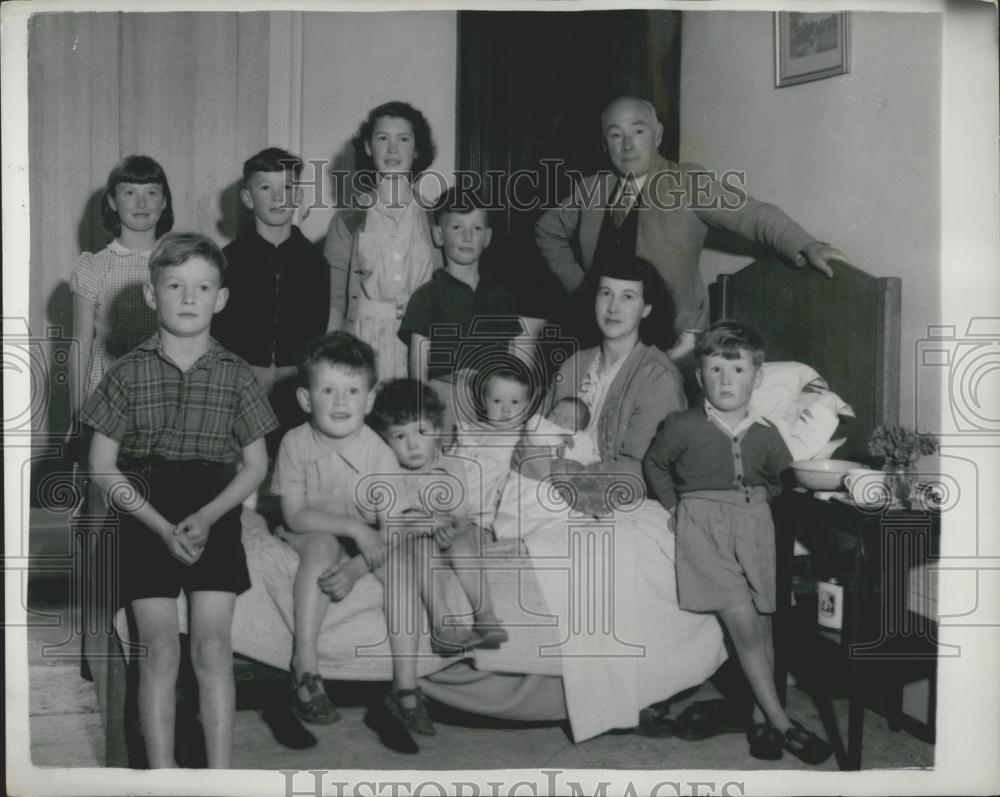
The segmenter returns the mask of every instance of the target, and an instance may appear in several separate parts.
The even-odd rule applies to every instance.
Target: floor
[[[698,742],[686,742],[676,738],[653,739],[627,733],[611,733],[574,745],[560,724],[483,726],[477,718],[436,712],[437,736],[420,739],[420,753],[411,756],[386,750],[364,724],[366,696],[334,687],[334,697],[344,718],[333,726],[312,729],[316,744],[307,749],[289,749],[275,740],[275,728],[309,739],[300,726],[275,722],[256,694],[242,700],[236,717],[234,767],[242,769],[394,769],[441,770],[566,768],[571,769],[811,769],[787,753],[779,762],[762,762],[749,756],[745,739],[737,733]],[[31,754],[35,766],[89,767],[103,765],[102,727],[94,686],[79,676],[79,642],[72,635],[67,584],[49,579],[31,583],[27,603],[36,624],[28,629]],[[865,718],[865,769],[934,767],[934,747],[903,732],[891,732],[882,717],[869,710]],[[789,713],[818,732],[822,727],[810,697],[792,686],[788,695]],[[716,696],[710,684],[676,703],[678,713],[688,702]],[[847,701],[834,702],[842,736],[846,733]],[[832,758],[818,769],[837,770]]]

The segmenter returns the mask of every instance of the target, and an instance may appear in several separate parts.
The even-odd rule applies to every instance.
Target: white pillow
[[[831,443],[831,438],[839,424],[839,416],[854,417],[853,409],[828,388],[827,384],[814,369],[807,365],[794,362],[769,362],[762,366],[763,377],[761,385],[755,390],[751,400],[751,411],[772,423],[782,436],[794,460],[817,458],[828,458],[844,440]]]

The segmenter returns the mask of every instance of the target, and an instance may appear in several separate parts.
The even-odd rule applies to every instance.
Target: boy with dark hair
[[[705,394],[703,405],[669,415],[662,424],[644,459],[644,472],[653,491],[665,508],[674,512],[673,523],[676,529],[676,562],[679,604],[684,610],[716,613],[731,639],[755,697],[753,724],[748,733],[751,756],[767,760],[780,759],[783,747],[808,764],[819,764],[831,755],[830,745],[787,716],[775,690],[770,616],[776,609],[774,528],[768,501],[781,493],[780,473],[792,462],[788,449],[776,428],[750,413],[751,393],[761,384],[764,344],[757,332],[738,322],[723,319],[696,337],[697,379]]]
[[[328,313],[329,265],[319,250],[308,241],[292,220],[303,193],[296,183],[303,167],[302,160],[282,149],[270,147],[249,158],[244,165],[240,202],[254,214],[254,228],[241,233],[224,251],[229,265],[224,283],[231,296],[226,307],[213,322],[212,332],[222,344],[244,358],[253,368],[258,379],[269,395],[283,432],[305,420],[295,398],[295,364],[308,342],[325,332]],[[273,451],[281,435],[274,435],[268,441]]]
[[[431,620],[431,644],[433,651],[450,656],[472,647],[497,647],[509,638],[493,611],[489,590],[482,577],[482,570],[470,566],[481,554],[482,532],[471,522],[466,491],[470,479],[464,461],[441,452],[440,435],[445,405],[430,387],[414,379],[395,379],[381,385],[368,421],[390,446],[406,475],[399,483],[396,506],[400,516],[422,523],[432,533],[418,537],[413,549],[415,562],[412,575],[400,567],[392,571],[398,581],[391,586],[398,592],[406,589],[415,577]],[[416,657],[418,640],[415,634],[408,634],[409,644],[394,657],[394,684],[385,702],[389,711],[415,733],[429,735],[434,731],[416,684]],[[443,624],[444,595],[441,577],[434,578],[429,556],[442,557],[459,580],[473,610],[474,625],[471,631]],[[462,499],[456,507],[455,502],[438,500],[457,497]]]
[[[180,658],[176,599],[182,587],[189,595],[192,664],[197,678],[209,766],[228,768],[231,759],[235,690],[232,668],[231,631],[235,597],[251,584],[241,538],[240,503],[257,489],[267,470],[264,436],[278,425],[264,393],[245,362],[219,345],[209,334],[212,316],[224,307],[228,293],[222,285],[225,260],[217,245],[199,233],[171,232],[161,238],[149,259],[150,283],[144,286],[146,302],[157,312],[159,332],[113,364],[84,407],[80,419],[95,431],[89,455],[93,478],[119,513],[120,589],[133,610],[141,642],[149,650],[139,664],[139,711],[149,763],[153,768],[174,767],[175,688]]]
[[[511,294],[482,271],[480,260],[492,237],[488,215],[480,198],[472,191],[452,188],[437,202],[432,233],[435,244],[443,250],[445,267],[434,272],[430,281],[415,291],[408,304],[398,334],[409,349],[409,377],[429,382],[445,403],[446,411],[443,428],[447,443],[451,438],[457,420],[466,421],[472,418],[456,419],[456,411],[467,416],[468,402],[462,399],[469,372],[489,367],[493,352],[507,353],[512,340],[525,331]]]

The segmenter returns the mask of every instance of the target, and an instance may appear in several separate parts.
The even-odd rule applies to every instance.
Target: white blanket
[[[550,447],[554,454],[583,465],[590,465],[601,461],[596,442],[595,436],[584,431],[572,432],[564,429],[554,422],[540,415],[536,415],[527,423],[522,437],[525,443],[533,446]],[[560,449],[561,453],[555,454]]]
[[[751,400],[751,411],[772,423],[782,436],[794,460],[829,457],[844,440],[830,441],[840,422],[840,416],[854,418],[854,410],[836,394],[830,391],[826,381],[810,366],[795,362],[765,362],[762,367],[762,384],[754,390]]]
[[[615,729],[636,726],[640,709],[705,681],[726,658],[721,629],[714,615],[684,612],[677,606],[673,534],[667,530],[668,513],[656,502],[649,501],[616,510],[614,517],[599,519],[573,513],[550,485],[512,473],[503,492],[495,528],[498,536],[520,538],[527,547],[541,591],[557,625],[559,644],[538,650],[541,657],[560,657],[567,709],[575,742]]]

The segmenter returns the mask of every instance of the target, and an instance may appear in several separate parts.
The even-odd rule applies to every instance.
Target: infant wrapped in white
[[[551,448],[554,456],[559,456],[577,462],[582,465],[591,465],[600,461],[600,456],[593,436],[584,431],[575,432],[560,425],[552,420],[536,415],[528,423],[523,434],[524,441],[528,445]]]

